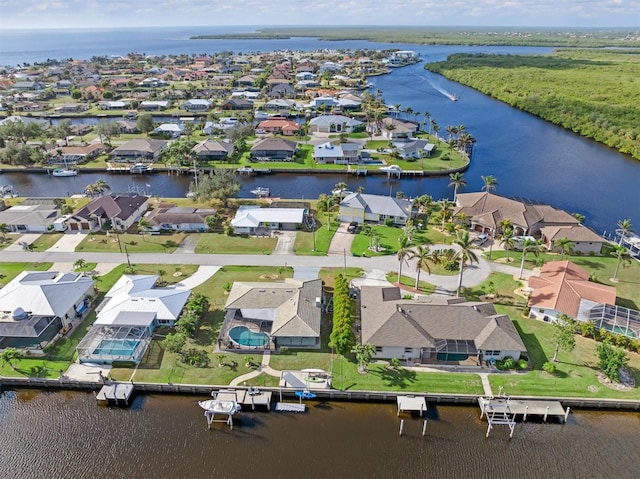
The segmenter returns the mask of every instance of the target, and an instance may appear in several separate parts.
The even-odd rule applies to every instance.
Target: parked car
[[[475,241],[478,245],[482,245],[486,242],[487,242],[489,238],[488,235],[484,234],[479,234],[476,239]]]
[[[354,221],[350,223],[347,229],[348,232],[354,234],[356,233],[358,226],[358,222]]]

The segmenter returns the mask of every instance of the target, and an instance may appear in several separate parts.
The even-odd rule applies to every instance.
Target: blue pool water
[[[232,341],[244,347],[261,348],[265,348],[269,343],[269,336],[266,334],[261,332],[255,333],[245,326],[235,326],[229,330],[228,335]]]
[[[105,339],[101,341],[99,346],[93,351],[93,354],[98,355],[107,355],[116,356],[133,357],[140,341],[134,340]]]

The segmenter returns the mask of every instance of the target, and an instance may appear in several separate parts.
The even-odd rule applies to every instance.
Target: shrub
[[[528,317],[530,313],[531,309],[529,305],[525,305],[522,312],[523,316]]]
[[[546,372],[550,374],[554,374],[556,370],[556,365],[555,363],[551,361],[548,361],[543,364],[542,369]]]
[[[169,333],[162,342],[162,345],[167,351],[176,353],[181,351],[184,347],[186,343],[186,335],[179,333]]]
[[[181,361],[192,366],[196,367],[203,368],[207,366],[209,362],[209,358],[207,353],[203,350],[195,348],[188,348],[190,349],[183,350],[181,356]]]
[[[528,361],[525,359],[519,359],[517,363],[517,369],[522,370],[523,370],[527,369],[528,365]]]
[[[511,357],[505,357],[502,361],[502,362],[504,369],[514,369],[516,365],[515,360]]]

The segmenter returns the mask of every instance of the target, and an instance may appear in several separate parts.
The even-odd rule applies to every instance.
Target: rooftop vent
[[[12,314],[12,318],[17,321],[27,319],[29,315],[28,314],[22,307],[18,307],[13,310]]]

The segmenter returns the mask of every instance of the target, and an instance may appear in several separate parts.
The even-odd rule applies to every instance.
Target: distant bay
[[[497,193],[548,203],[571,212],[578,212],[586,216],[586,224],[599,233],[612,231],[619,219],[630,218],[637,229],[640,225],[640,194],[636,191],[640,181],[640,164],[631,158],[518,110],[424,69],[422,62],[408,67],[395,69],[388,75],[370,78],[372,91],[380,89],[388,105],[400,104],[420,113],[428,112],[440,126],[442,136],[447,125],[463,125],[477,140],[470,168],[465,174],[468,184],[466,191],[477,191],[482,187],[481,175],[495,175],[499,182]],[[261,27],[199,27],[60,30],[0,30],[0,65],[30,63],[51,58],[90,58],[96,55],[125,55],[130,52],[152,54],[213,53],[218,51],[249,52],[282,50],[309,51],[321,49],[408,49],[418,51],[425,62],[439,61],[456,52],[469,52],[507,54],[546,54],[551,48],[527,47],[479,47],[377,43],[360,40],[338,41],[321,41],[316,38],[302,37],[275,40],[239,39],[189,40],[191,36],[254,32]],[[278,194],[283,190],[290,196],[316,197],[321,192],[330,192],[337,181],[347,181],[352,190],[362,185],[369,193],[394,194],[399,190],[410,196],[427,193],[438,199],[452,194],[447,177],[416,179],[388,182],[382,178],[353,179],[344,175],[310,176],[298,177],[293,185],[288,174],[244,180],[241,195],[246,196],[253,185],[269,187]],[[153,193],[171,191],[182,197],[189,179],[153,175],[145,179],[121,178],[111,178],[118,192],[125,190],[134,183],[151,184]],[[52,184],[44,175],[20,175],[6,174],[0,182],[14,185],[22,196],[49,190]],[[83,185],[59,184],[62,193],[79,191]],[[453,103],[442,91],[454,93],[459,100]],[[88,180],[84,175],[77,182]]]

